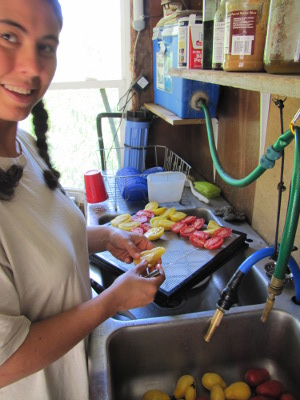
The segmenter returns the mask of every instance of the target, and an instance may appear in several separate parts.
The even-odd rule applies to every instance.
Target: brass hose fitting
[[[204,340],[207,342],[209,342],[212,336],[220,324],[225,313],[224,311],[219,308],[217,308],[212,319],[210,323],[210,325],[205,336],[204,335]]]
[[[273,275],[267,289],[269,294],[269,295],[266,301],[265,307],[261,318],[262,322],[266,322],[268,316],[272,310],[275,302],[275,296],[277,296],[281,294],[283,289],[284,281],[284,279],[279,279],[275,277]]]

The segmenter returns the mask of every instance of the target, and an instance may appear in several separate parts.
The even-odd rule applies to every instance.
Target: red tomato
[[[194,231],[195,233],[195,229],[194,227],[189,225],[185,225],[180,231],[180,236],[184,238],[188,238]]]
[[[144,223],[148,221],[148,217],[145,215],[134,215],[136,216],[132,216],[131,219],[133,221],[137,221],[141,223]]]
[[[196,220],[196,216],[186,216],[185,218],[180,221],[180,222],[184,222],[186,224],[191,224]]]
[[[222,227],[218,229],[214,232],[213,236],[216,237],[229,238],[232,233],[232,229],[227,227]]]
[[[171,230],[173,232],[177,234],[179,233],[182,228],[186,226],[186,224],[184,222],[180,221],[181,222],[177,222],[172,225]]]
[[[144,224],[143,222],[140,226],[140,229],[141,227],[144,233],[151,229],[152,228],[150,224],[146,222]]]
[[[202,218],[196,218],[192,224],[191,224],[196,230],[200,230],[204,225],[205,224],[205,220]]]
[[[207,239],[198,237],[198,236],[194,234],[199,232],[200,231],[196,231],[189,236],[189,240],[193,246],[200,248],[204,248],[204,244],[206,243]]]
[[[204,245],[204,247],[208,250],[212,250],[220,248],[224,242],[224,239],[221,237],[213,237],[209,239],[208,239]]]
[[[142,209],[144,210],[140,210],[135,214],[139,216],[142,215],[143,215],[147,216],[148,220],[154,217],[154,213],[150,210],[148,210]]]
[[[198,238],[206,241],[207,240],[210,238],[210,234],[209,233],[204,231],[200,231],[196,230],[193,234],[193,236],[196,236]]]
[[[131,229],[131,232],[134,233],[143,235],[144,233],[143,229],[140,227],[135,227]]]

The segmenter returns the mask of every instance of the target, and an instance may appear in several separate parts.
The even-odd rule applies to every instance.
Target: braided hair
[[[59,181],[60,173],[52,166],[48,152],[48,147],[46,135],[48,128],[48,114],[45,108],[42,100],[40,100],[33,108],[31,112],[33,116],[34,131],[36,136],[36,143],[39,154],[45,162],[48,168],[43,171],[44,179],[48,187],[52,190],[56,189],[59,185]],[[23,167],[19,165],[14,164],[7,170],[0,169],[0,200],[5,200],[9,201],[13,198],[15,189],[17,186],[23,174]]]

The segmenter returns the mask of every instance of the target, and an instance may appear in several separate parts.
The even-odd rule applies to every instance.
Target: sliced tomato
[[[204,226],[205,222],[204,218],[196,218],[192,224],[191,225],[197,230],[199,230]]]
[[[204,248],[204,244],[206,243],[207,239],[198,237],[198,236],[193,233],[189,236],[189,241],[195,246],[200,248]],[[194,232],[196,233],[199,231]]]
[[[183,222],[186,224],[191,224],[196,220],[196,216],[186,216],[185,218],[180,221]]]
[[[181,229],[179,233],[180,233],[180,236],[184,238],[188,238],[193,232],[195,232],[196,229],[193,226],[187,225],[185,226]]]
[[[213,236],[216,237],[221,237],[225,239],[226,238],[230,237],[230,236],[232,233],[232,229],[227,227],[222,227],[218,229],[214,232]]]
[[[206,241],[207,240],[211,237],[210,234],[205,231],[200,231],[196,230],[193,234],[193,236],[197,237],[198,238]]]
[[[171,230],[173,232],[177,234],[179,233],[182,228],[186,226],[186,224],[184,222],[180,221],[181,222],[176,222],[172,225]]]
[[[148,221],[148,217],[145,215],[135,215],[131,217],[132,222],[133,221],[137,221],[141,223],[144,223]]]
[[[147,216],[148,220],[154,217],[154,215],[153,211],[149,210],[146,210],[145,209],[137,211],[136,215],[138,216],[143,215]]]
[[[212,237],[205,242],[204,247],[208,250],[214,250],[220,248],[224,242],[224,239],[221,237]]]
[[[144,233],[151,229],[151,225],[149,223],[145,222],[146,223],[142,223],[140,226],[143,230]]]
[[[143,235],[144,233],[143,229],[140,227],[135,227],[131,229],[131,232],[138,234],[139,234]]]

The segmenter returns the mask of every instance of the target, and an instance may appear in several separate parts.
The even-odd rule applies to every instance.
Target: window
[[[91,0],[59,0],[62,6],[64,21],[58,52],[58,67],[53,81],[45,97],[45,103],[49,113],[50,125],[48,136],[51,156],[54,166],[62,173],[61,182],[64,187],[84,188],[83,175],[86,170],[100,167],[96,123],[96,117],[100,112],[117,111],[119,99],[126,93],[130,84],[130,19],[129,0],[111,0],[107,1]],[[31,130],[31,120],[30,118],[20,124],[24,129]],[[108,147],[112,145],[109,138],[104,145]]]

